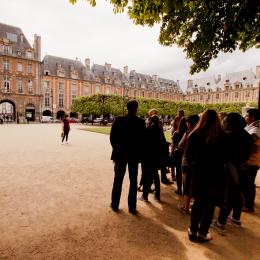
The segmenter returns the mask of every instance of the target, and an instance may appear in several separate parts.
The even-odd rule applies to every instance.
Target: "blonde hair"
[[[149,110],[148,113],[148,114],[150,117],[154,115],[158,115],[158,113],[159,113],[157,109],[153,108]]]

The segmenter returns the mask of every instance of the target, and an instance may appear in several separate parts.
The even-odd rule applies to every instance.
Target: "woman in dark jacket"
[[[226,178],[225,165],[227,160],[226,133],[222,130],[218,114],[213,110],[206,110],[201,116],[198,124],[189,136],[185,152],[185,157],[189,165],[191,172],[191,195],[194,199],[194,203],[192,207],[191,216],[191,224],[188,230],[189,239],[192,241],[196,240],[199,242],[203,242],[211,240],[212,238],[208,232],[214,213],[215,206],[223,202],[225,194],[225,184]]]
[[[246,174],[247,169],[246,162],[250,157],[252,150],[253,144],[253,140],[249,133],[244,129],[245,125],[245,121],[242,116],[236,113],[229,113],[225,118],[223,122],[224,129],[228,136],[229,158],[229,165],[230,165],[227,169],[229,174],[227,177],[228,182],[226,203],[220,208],[218,219],[216,226],[223,229],[229,215],[233,209],[232,215],[230,219],[233,224],[241,225],[240,218],[243,206],[243,200],[241,192],[242,190],[242,183],[247,175]],[[233,170],[229,168],[233,166]]]
[[[157,115],[153,115],[150,119],[150,122],[146,129],[146,135],[145,140],[146,138],[145,153],[143,179],[143,195],[142,199],[146,201],[148,200],[148,193],[152,183],[154,180],[155,188],[155,198],[160,200],[160,181],[158,171],[161,165],[162,158],[164,149],[163,136],[163,132],[160,126],[160,121]]]

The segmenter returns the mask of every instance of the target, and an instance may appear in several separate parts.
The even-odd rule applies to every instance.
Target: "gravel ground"
[[[162,202],[158,203],[151,195],[148,203],[138,201],[138,216],[133,216],[128,213],[127,205],[128,177],[125,178],[119,213],[113,213],[109,207],[113,177],[113,165],[110,159],[111,149],[108,136],[79,130],[87,126],[73,125],[69,138],[69,144],[61,145],[60,138],[61,126],[57,124],[42,124],[14,125],[0,125],[0,234],[0,259],[259,259],[260,253],[260,191],[258,187],[256,212],[252,214],[242,214],[243,227],[239,228],[228,224],[226,233],[222,234],[214,230],[212,232],[214,238],[212,242],[206,245],[190,243],[187,238],[187,228],[189,221],[189,216],[182,215],[177,209],[181,202],[179,197],[174,193],[175,185],[166,186],[162,184]],[[260,184],[258,173],[258,186]]]

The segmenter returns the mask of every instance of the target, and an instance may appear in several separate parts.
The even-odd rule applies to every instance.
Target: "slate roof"
[[[58,66],[59,65],[64,69],[66,78],[71,78],[71,71],[72,65],[78,74],[78,79],[84,80],[87,76],[86,69],[82,62],[78,60],[69,59],[65,58],[48,55],[46,55],[43,60],[41,64],[41,72],[43,76],[45,70],[49,70],[49,75],[53,76],[57,76],[57,72]]]
[[[195,79],[193,80],[193,84],[191,87],[187,87],[187,91],[194,90],[194,89],[203,90],[210,90],[214,91],[218,88],[224,90],[225,85],[228,84],[232,86],[234,86],[239,83],[240,84],[242,84],[242,87],[247,87],[248,84],[251,85],[255,86],[258,82],[260,80],[256,79],[256,76],[252,70],[246,70],[242,71],[229,73],[225,73],[227,74],[218,79],[217,77],[213,76],[203,78]]]
[[[111,80],[112,80],[111,84],[117,85],[119,86],[125,78],[124,79],[123,74],[119,69],[113,68],[111,67],[110,71],[108,70],[107,69],[105,65],[103,65],[93,64],[91,70],[94,76],[100,78],[105,84],[105,79],[107,78]]]
[[[32,48],[27,39],[20,28],[5,24],[1,23],[0,24],[0,39],[9,39],[12,43],[12,48],[13,54],[16,54],[19,49],[23,54],[25,50],[30,49]],[[23,35],[23,39],[21,42],[21,35]]]

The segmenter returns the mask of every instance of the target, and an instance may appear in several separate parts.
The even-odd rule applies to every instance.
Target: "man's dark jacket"
[[[144,120],[134,115],[128,115],[121,117],[117,117],[114,122],[111,129],[110,137],[110,141],[113,149],[111,157],[111,160],[118,161],[136,161],[140,162],[143,160],[144,154],[145,129],[145,124]]]

